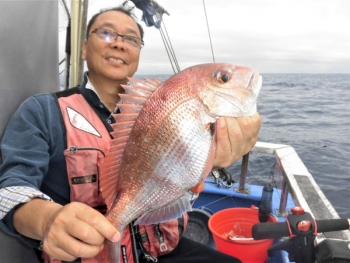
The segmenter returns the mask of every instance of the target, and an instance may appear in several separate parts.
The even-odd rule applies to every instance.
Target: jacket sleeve
[[[49,134],[44,110],[36,97],[31,97],[21,104],[21,105],[11,118],[3,136],[1,143],[1,152],[3,162],[0,167],[0,198],[1,202],[0,209],[0,227],[6,232],[12,235],[18,236],[28,244],[34,247],[38,245],[38,242],[25,237],[16,232],[13,225],[13,214],[16,208],[22,204],[29,201],[33,198],[41,198],[47,200],[52,201],[50,197],[44,194],[39,190],[43,180],[48,170],[50,156],[49,153]]]

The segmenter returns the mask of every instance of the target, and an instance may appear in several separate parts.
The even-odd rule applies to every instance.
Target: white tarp
[[[7,0],[9,1],[0,0],[0,139],[10,118],[21,102],[33,94],[58,91],[59,90],[58,61],[58,0]],[[39,262],[36,257],[33,250],[18,240],[0,231],[0,262],[7,262],[15,263],[25,262]]]
[[[11,0],[5,1],[1,0],[0,3],[0,136],[2,136],[4,130],[10,118],[21,102],[30,96],[38,93],[59,91],[58,60],[58,0]]]

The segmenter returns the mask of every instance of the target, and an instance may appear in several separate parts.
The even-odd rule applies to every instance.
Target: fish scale
[[[223,64],[204,64],[191,67],[175,75],[163,83],[157,80],[147,79],[143,81],[132,78],[129,79],[129,85],[124,86],[125,94],[120,95],[123,102],[120,106],[121,113],[114,116],[116,120],[112,134],[114,138],[101,169],[100,180],[101,191],[108,208],[106,215],[107,219],[121,232],[128,223],[137,218],[136,223],[149,224],[164,222],[181,216],[186,210],[191,208],[187,196],[188,191],[199,183],[205,178],[212,168],[215,151],[215,130],[213,125],[219,116],[249,116],[256,112],[256,101],[261,85],[261,78],[257,72],[245,67],[221,63]],[[98,257],[103,258],[105,262],[119,262],[120,244],[113,244],[106,239],[104,249]]]

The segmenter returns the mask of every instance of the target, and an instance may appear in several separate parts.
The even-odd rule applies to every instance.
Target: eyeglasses
[[[128,46],[136,48],[141,48],[145,45],[144,44],[143,40],[137,37],[125,35],[122,35],[112,31],[106,29],[100,28],[96,28],[95,30],[91,31],[89,35],[93,33],[96,33],[99,38],[105,42],[110,43],[114,43],[117,39],[119,35],[122,39],[122,43],[123,42]]]

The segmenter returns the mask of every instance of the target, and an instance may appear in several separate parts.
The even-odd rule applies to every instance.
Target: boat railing
[[[287,195],[290,193],[296,205],[303,207],[305,211],[309,212],[315,219],[336,219],[340,218],[338,214],[315,181],[313,177],[309,172],[304,164],[294,149],[294,148],[288,145],[261,142],[257,142],[251,152],[275,155],[282,173],[283,177],[279,209],[278,210],[278,214],[282,216],[287,214],[286,205]],[[343,231],[320,233],[316,239],[318,243],[327,238],[350,240],[350,230],[343,230]],[[247,154],[242,161],[241,176],[238,188],[240,192],[244,193],[249,154]]]

